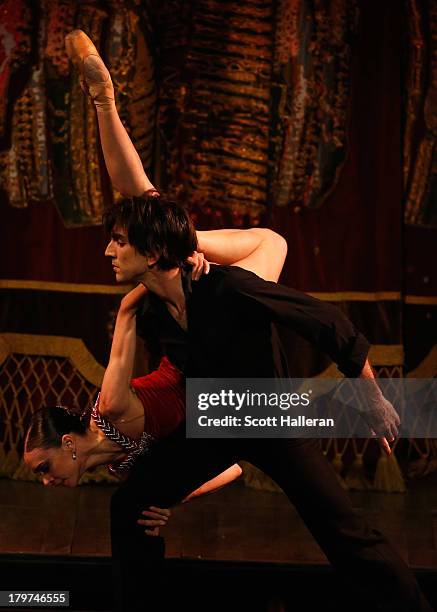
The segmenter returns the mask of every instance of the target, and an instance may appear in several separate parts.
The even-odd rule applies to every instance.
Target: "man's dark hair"
[[[141,255],[154,255],[158,257],[156,266],[163,270],[169,270],[173,268],[182,266],[184,262],[197,248],[197,241],[195,229],[187,211],[179,204],[162,196],[150,196],[146,194],[139,197],[125,198],[105,211],[103,218],[104,227],[108,232],[112,232],[115,226],[121,226],[127,233],[129,242]]]

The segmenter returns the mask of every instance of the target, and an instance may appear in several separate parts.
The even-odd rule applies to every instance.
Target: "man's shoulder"
[[[262,279],[254,273],[236,265],[222,265],[212,264],[209,276],[212,274],[212,278],[219,279],[231,286],[236,283],[243,282],[248,282],[252,280],[257,280],[261,281]]]
[[[202,277],[199,282],[199,287],[217,295],[228,294],[235,293],[260,279],[255,274],[237,266],[211,264],[210,270],[209,274]]]

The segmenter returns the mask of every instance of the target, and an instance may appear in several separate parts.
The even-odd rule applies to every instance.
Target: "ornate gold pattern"
[[[32,7],[28,0],[2,0],[0,7],[0,20],[2,26],[0,36],[1,61],[0,66],[0,137],[2,138],[6,135],[7,127],[6,123],[7,113],[6,113],[10,95],[9,88],[10,81],[16,71],[29,63],[30,59],[32,27]]]
[[[74,409],[81,411],[92,403],[103,378],[104,368],[99,365],[80,339],[49,336],[36,336],[21,334],[0,334],[0,408],[2,427],[0,442],[0,474],[14,478],[37,479],[20,461],[17,450],[22,439],[31,413],[43,405],[67,405]],[[102,478],[100,473],[97,478]]]
[[[337,0],[328,6],[321,0],[309,3],[298,0],[280,0],[277,7],[273,77],[276,103],[271,116],[277,117],[273,138],[276,160],[272,189],[274,201],[279,206],[287,205],[313,207],[319,206],[336,182],[346,153],[347,140],[346,136],[350,86],[350,43],[356,27],[358,11],[357,3],[346,0]]]
[[[38,44],[40,61],[34,68],[28,85],[15,103],[15,111],[13,115],[11,138],[11,148],[1,154],[0,163],[2,170],[0,174],[0,183],[9,195],[9,201],[12,206],[19,207],[26,207],[29,201],[45,201],[53,195],[51,176],[52,171],[49,161],[46,136],[47,132],[45,105],[45,80],[42,59],[42,51],[45,37],[44,22],[42,20],[38,38]]]
[[[77,11],[77,4],[68,0],[47,0],[41,3],[47,16],[47,38],[43,58],[52,65],[58,75],[66,77],[70,74],[70,68],[68,58],[65,49],[64,39],[66,34],[74,28],[76,9]]]
[[[437,64],[437,6],[430,0],[421,3],[416,0],[407,0],[407,8],[409,33],[406,82],[407,95],[405,96],[406,116],[403,151],[404,155],[404,185],[406,194],[405,213],[405,222],[412,225],[437,226]]]
[[[0,365],[3,363],[7,356],[13,353],[28,355],[50,356],[63,357],[70,359],[73,365],[82,376],[90,383],[97,388],[100,388],[103,379],[104,369],[95,359],[86,347],[81,339],[56,336],[33,335],[8,333],[2,333],[0,336]]]
[[[218,216],[224,207],[232,211],[235,225],[243,224],[244,219],[256,225],[266,204],[268,167],[269,137],[270,64],[272,57],[273,18],[271,5],[260,0],[221,3],[210,0],[202,0],[191,13],[177,1],[168,2],[160,17],[167,30],[161,45],[163,76],[158,115],[160,162],[161,167],[158,182],[174,195],[208,215],[214,210]]]
[[[71,88],[69,114],[71,165],[72,176],[71,180],[75,190],[76,200],[76,213],[74,217],[81,219],[80,224],[99,224],[104,209],[98,149],[99,145],[94,105],[85,97],[80,87],[76,72],[74,74],[73,83]],[[105,12],[93,6],[85,6],[78,15],[77,27],[87,32],[91,39],[100,42],[103,22],[108,17]],[[62,206],[60,201],[57,206]]]
[[[153,170],[153,157],[156,115],[156,100],[157,96],[153,55],[149,40],[144,33],[151,29],[146,12],[142,23],[137,14],[121,6],[113,15],[110,24],[106,55],[116,91],[116,101],[121,120],[132,138],[146,171],[150,174]],[[113,196],[116,200],[122,196],[115,191]]]

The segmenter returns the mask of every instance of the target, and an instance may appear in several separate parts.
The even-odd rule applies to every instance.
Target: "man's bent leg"
[[[421,592],[413,574],[380,532],[369,527],[367,523],[354,509],[349,497],[339,484],[333,468],[323,455],[316,440],[282,440],[268,440],[248,441],[245,457],[274,479],[289,497],[307,526],[330,561],[348,581],[352,582],[364,600],[368,599],[373,605],[372,609],[387,612],[432,612],[432,609]]]

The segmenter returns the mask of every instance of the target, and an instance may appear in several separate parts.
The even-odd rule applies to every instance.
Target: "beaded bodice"
[[[109,464],[107,467],[110,472],[118,475],[130,469],[138,457],[148,451],[155,438],[146,432],[143,432],[140,439],[136,440],[120,432],[107,418],[100,414],[99,409],[100,393],[99,393],[91,413],[91,417],[107,438],[115,442],[127,452],[127,457],[121,462],[115,465]]]

